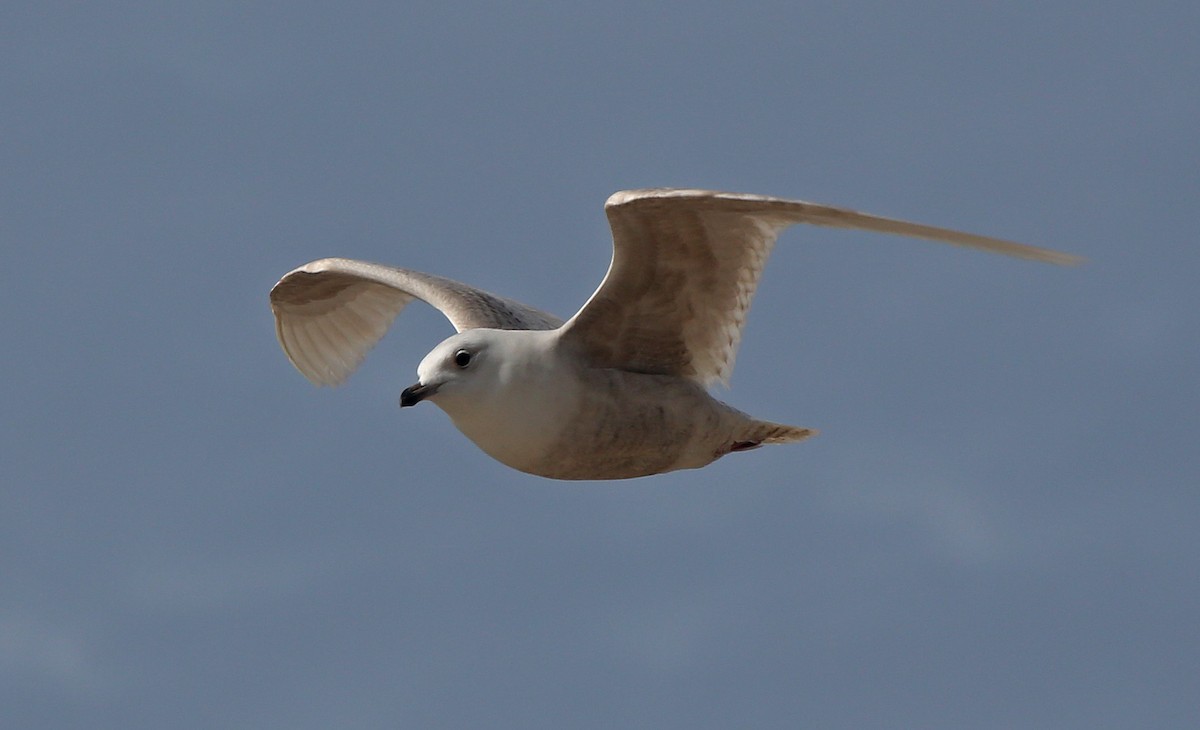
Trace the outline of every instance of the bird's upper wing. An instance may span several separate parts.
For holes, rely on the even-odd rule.
[[[615,243],[612,261],[604,281],[578,313],[563,326],[562,343],[578,348],[593,365],[643,372],[676,374],[702,383],[727,382],[732,370],[745,318],[767,257],[780,231],[793,224],[802,223],[904,235],[987,250],[1008,255],[1061,264],[1077,262],[1074,256],[993,238],[865,214],[836,207],[750,195],[693,190],[651,189],[617,192],[605,204]]]
[[[313,261],[286,274],[269,292],[278,338],[291,363],[312,382],[319,385],[338,385],[357,368],[368,351],[381,339],[396,316],[416,297],[441,310],[458,332],[471,328],[522,329],[553,329],[562,323],[558,318],[528,306],[451,280],[419,272],[348,259],[329,258]]]

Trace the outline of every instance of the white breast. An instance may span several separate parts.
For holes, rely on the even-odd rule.
[[[470,401],[438,402],[459,430],[490,456],[515,469],[535,473],[558,442],[561,434],[580,409],[580,386],[578,369],[570,363],[560,362],[553,348],[533,347],[520,349],[528,356],[510,355],[496,381],[484,392],[474,392]],[[522,332],[513,334],[513,339],[534,340],[543,333]]]

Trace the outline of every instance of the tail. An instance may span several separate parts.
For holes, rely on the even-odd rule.
[[[735,451],[743,451],[753,449],[765,444],[777,444],[801,441],[817,434],[817,430],[786,425],[763,421],[750,421],[736,436],[730,450]]]

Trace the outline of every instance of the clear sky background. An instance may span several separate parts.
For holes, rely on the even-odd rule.
[[[1200,6],[1193,2],[444,4],[439,10],[402,3],[5,3],[0,9],[0,343],[0,725],[6,728],[1021,728],[1192,728],[1200,724],[1200,224]],[[422,356],[452,330],[435,310],[414,304],[346,387],[319,391],[293,370],[276,344],[266,292],[283,272],[321,255],[371,259],[449,276],[570,316],[599,283],[611,253],[602,203],[613,190],[647,186],[692,186],[802,198],[1068,250],[1089,259],[1072,270],[891,237],[797,228],[781,237],[756,298],[727,401],[760,417],[822,429],[817,440],[730,456],[705,469],[619,483],[558,483],[511,471],[481,454],[434,406],[396,407]]]

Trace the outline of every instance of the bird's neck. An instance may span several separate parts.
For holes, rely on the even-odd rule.
[[[527,357],[508,357],[499,381],[486,398],[476,398],[444,408],[457,428],[480,448],[494,458],[511,467],[525,471],[533,469],[557,442],[571,415],[577,408],[578,379],[570,363],[560,361],[552,341],[547,340],[546,347],[524,348]]]

